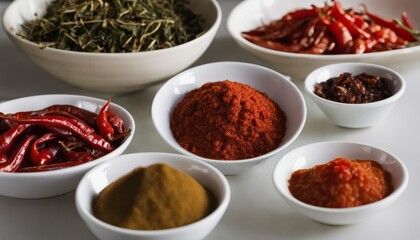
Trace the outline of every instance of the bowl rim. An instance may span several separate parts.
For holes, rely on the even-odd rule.
[[[404,192],[408,185],[409,179],[409,173],[403,161],[393,154],[381,148],[366,144],[358,142],[352,141],[323,141],[306,144],[296,148],[290,151],[281,157],[276,164],[273,171],[272,176],[272,180],[274,187],[279,194],[287,201],[293,203],[293,205],[309,210],[314,211],[325,213],[330,213],[343,214],[353,212],[363,211],[369,209],[380,207],[387,205],[393,202]],[[345,208],[330,208],[317,206],[305,203],[297,199],[292,195],[288,189],[286,194],[280,186],[284,180],[277,177],[279,171],[281,171],[282,164],[289,155],[306,148],[309,147],[321,145],[329,145],[333,144],[342,144],[360,146],[365,146],[385,153],[394,159],[396,164],[401,168],[402,172],[402,181],[398,188],[394,188],[390,194],[384,198],[375,202],[358,206]],[[330,160],[327,160],[323,163],[326,163]]]
[[[370,63],[354,62],[343,62],[339,63],[328,64],[317,68],[310,72],[304,80],[304,89],[307,94],[313,99],[320,103],[327,104],[338,107],[359,109],[363,108],[367,108],[378,107],[386,105],[396,101],[402,96],[406,89],[406,82],[404,78],[401,74],[394,70],[388,67],[382,65]],[[314,80],[317,76],[321,72],[338,66],[366,67],[373,69],[378,69],[384,72],[389,73],[394,76],[396,81],[400,84],[400,87],[389,97],[378,101],[366,103],[358,103],[354,104],[338,102],[326,99],[321,97],[317,95],[313,92],[314,86],[312,83],[316,83]],[[326,79],[321,82],[324,82],[328,79]],[[393,79],[390,80],[393,81]]]
[[[373,59],[381,57],[388,57],[398,55],[404,55],[413,52],[420,52],[420,45],[405,48],[401,49],[395,49],[386,51],[378,52],[374,52],[359,54],[341,54],[329,55],[315,54],[299,53],[287,52],[265,48],[253,43],[252,43],[241,36],[241,31],[238,30],[238,28],[233,26],[233,21],[237,18],[243,7],[259,0],[248,0],[241,2],[234,7],[230,13],[227,19],[227,27],[229,32],[233,39],[242,45],[246,47],[268,55],[279,57],[285,57],[299,59],[304,59],[320,61],[341,61],[345,60],[352,61],[366,59]]]
[[[136,152],[118,156],[100,164],[91,169],[83,176],[78,185],[75,192],[75,197],[76,207],[80,216],[82,214],[95,224],[103,228],[122,234],[149,236],[166,235],[173,234],[193,228],[198,225],[211,221],[213,218],[217,218],[217,215],[222,214],[225,212],[230,202],[231,196],[231,191],[229,183],[226,178],[218,169],[207,163],[181,154],[161,152]],[[136,230],[119,227],[102,221],[97,218],[89,211],[85,208],[81,206],[80,199],[82,189],[82,186],[88,183],[88,179],[91,174],[95,172],[119,162],[121,158],[128,158],[133,156],[164,156],[170,158],[177,158],[178,161],[194,163],[203,166],[208,170],[212,171],[216,175],[219,182],[222,183],[223,188],[223,192],[216,208],[209,214],[205,217],[197,221],[180,227],[158,230]],[[141,163],[137,163],[136,166],[145,166]],[[134,162],[139,160],[130,160]],[[157,163],[160,161],[151,161]],[[130,161],[129,158],[125,161]],[[140,160],[140,157],[136,158]]]
[[[206,0],[211,2],[215,9],[216,17],[214,21],[203,34],[196,38],[182,44],[167,48],[154,50],[150,51],[130,52],[103,53],[89,52],[84,52],[69,50],[60,49],[49,47],[41,48],[45,51],[50,51],[54,53],[61,53],[73,55],[77,56],[102,57],[112,57],[114,56],[123,57],[127,56],[132,57],[136,56],[141,55],[145,57],[149,57],[153,54],[170,54],[174,51],[179,51],[184,50],[190,46],[194,44],[198,44],[213,35],[215,35],[219,28],[222,21],[222,11],[220,5],[217,0]],[[9,13],[10,9],[14,8],[19,2],[28,1],[33,1],[31,0],[15,0],[9,4],[3,13],[1,24],[4,30],[10,38],[14,39],[33,48],[41,49],[39,44],[28,40],[17,35],[16,29],[10,28],[6,26],[8,21],[5,21],[6,17]],[[51,1],[53,0],[46,0]]]
[[[65,175],[71,175],[75,173],[89,169],[108,160],[108,159],[114,157],[109,155],[116,151],[120,149],[127,148],[131,142],[136,129],[135,122],[134,118],[126,109],[119,105],[111,101],[110,108],[114,108],[124,113],[125,117],[129,119],[131,126],[130,134],[125,138],[121,145],[112,151],[103,156],[92,161],[88,162],[82,164],[61,169],[54,170],[50,171],[32,172],[4,172],[0,171],[0,177],[27,178],[41,178],[58,175],[60,174]],[[72,94],[38,94],[40,95],[24,96],[26,97],[16,98],[8,101],[0,102],[0,106],[7,104],[13,104],[13,102],[34,100],[40,98],[52,98],[57,99],[59,98],[84,100],[87,101],[106,103],[106,100],[89,96],[80,95]]]
[[[210,62],[187,69],[173,76],[163,84],[155,95],[152,104],[152,118],[155,128],[166,143],[168,143],[171,147],[184,155],[211,163],[222,163],[228,165],[234,165],[253,162],[268,158],[278,153],[293,143],[300,134],[304,127],[307,116],[307,107],[302,93],[296,85],[284,75],[267,67],[252,63],[236,61],[219,61],[217,62]],[[277,81],[280,79],[294,89],[302,104],[302,109],[303,117],[300,121],[295,133],[292,134],[292,137],[285,142],[281,142],[278,147],[269,152],[262,155],[251,158],[244,159],[230,160],[215,159],[205,158],[192,153],[180,146],[176,140],[172,141],[166,138],[162,130],[156,123],[155,119],[157,119],[156,113],[158,97],[163,94],[163,90],[172,86],[175,80],[186,73],[197,69],[206,68],[210,66],[214,66],[216,65],[229,65],[231,70],[235,67],[246,67],[257,68],[269,72],[277,77]],[[223,79],[219,80],[223,82]]]

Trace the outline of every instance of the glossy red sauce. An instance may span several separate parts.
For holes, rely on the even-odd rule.
[[[377,162],[370,160],[350,160],[343,158],[337,158],[327,163],[308,169],[303,169],[295,171],[289,180],[289,189],[293,196],[305,203],[321,207],[336,208],[342,208],[353,207],[375,202],[384,198],[392,192],[391,176],[389,172],[385,171]]]

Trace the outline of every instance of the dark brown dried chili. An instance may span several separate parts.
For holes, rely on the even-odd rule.
[[[375,102],[387,98],[391,95],[386,82],[386,79],[381,77],[370,75],[366,73],[362,73],[357,75],[353,75],[350,73],[346,72],[341,74],[337,77],[333,77],[323,82],[317,83],[314,89],[314,93],[319,96],[328,100],[344,103],[355,104]]]

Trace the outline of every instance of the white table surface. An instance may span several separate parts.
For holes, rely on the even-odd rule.
[[[243,174],[227,177],[232,190],[232,198],[226,213],[219,224],[205,240],[238,239],[338,239],[342,240],[369,239],[393,240],[398,239],[417,239],[420,226],[420,176],[420,161],[418,152],[420,145],[418,135],[420,131],[420,109],[417,105],[420,101],[420,69],[413,69],[402,73],[408,83],[405,94],[385,120],[370,128],[354,130],[337,127],[330,123],[311,100],[305,96],[308,112],[306,125],[297,140],[282,152]],[[282,155],[295,148],[308,143],[328,140],[340,140],[361,142],[385,149],[402,159],[408,168],[410,175],[408,188],[401,198],[390,207],[385,209],[365,222],[348,226],[327,226],[308,219],[289,207],[275,191],[271,179],[273,168]],[[80,89],[66,84],[44,72],[23,56],[0,29],[0,101],[37,94],[59,93],[80,94],[104,98],[113,97],[113,102],[120,104],[132,113],[138,126],[133,141],[125,153],[138,152],[175,152],[160,138],[153,125],[150,114],[151,102],[160,85],[141,91],[117,96]],[[0,239],[68,239],[89,240],[96,239],[78,216],[74,203],[74,192],[52,198],[33,200],[18,199],[0,196]],[[223,10],[223,21],[216,38],[208,50],[194,65],[217,61],[241,61],[265,65],[242,49],[230,38],[226,28],[226,18],[231,10],[240,0],[219,0]],[[2,14],[9,2],[0,1],[0,11]],[[293,79],[297,86],[302,89],[302,79]]]

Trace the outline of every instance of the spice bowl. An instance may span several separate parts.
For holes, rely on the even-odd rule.
[[[397,200],[402,195],[408,184],[409,178],[408,172],[402,160],[390,153],[382,149],[365,144],[353,142],[330,141],[324,142],[313,143],[299,147],[288,152],[279,160],[273,171],[273,182],[276,189],[279,194],[286,202],[300,213],[315,221],[326,224],[333,225],[346,225],[353,224],[364,221],[377,214],[378,214]],[[294,197],[289,190],[289,181],[293,172],[302,169],[308,169],[318,165],[324,164],[336,158],[345,158],[351,160],[372,160],[380,164],[382,168],[390,173],[393,190],[389,195],[378,201],[354,207],[342,208],[331,208],[314,206],[303,202]]]
[[[240,1],[232,10],[227,18],[227,28],[234,41],[245,51],[265,62],[267,66],[289,76],[295,81],[303,81],[310,72],[325,65],[342,62],[360,62],[377,64],[386,66],[394,69],[401,73],[417,67],[419,63],[420,49],[420,45],[416,44],[408,48],[377,52],[372,52],[360,54],[332,54],[326,55],[290,52],[275,50],[259,46],[247,40],[242,36],[242,32],[250,31],[264,24],[268,24],[272,21],[277,20],[288,13],[292,12],[299,9],[311,9],[311,5],[322,7],[326,2],[321,0],[281,1],[255,0],[249,1]],[[408,0],[385,0],[378,4],[376,0],[339,0],[345,9],[352,8],[358,10],[365,6],[372,12],[388,19],[400,18],[402,12],[406,12],[411,19],[414,28],[420,28],[420,20],[415,9],[420,9],[420,2],[415,2]]]
[[[151,152],[149,153],[135,153],[122,155],[95,167],[84,176],[77,187],[75,199],[78,213],[91,231],[100,239],[125,239],[129,240],[133,239],[164,240],[162,239],[185,240],[197,240],[202,239],[210,233],[220,221],[228,206],[231,194],[229,185],[225,177],[220,171],[208,164],[179,154]],[[146,167],[158,163],[167,164],[173,168],[183,172],[192,177],[214,194],[217,201],[217,206],[210,214],[200,220],[184,226],[159,230],[136,230],[119,227],[103,222],[94,216],[92,208],[93,199],[109,184],[127,174],[134,169],[140,167]]]
[[[207,49],[213,40],[220,25],[222,16],[220,6],[216,0],[197,0],[189,1],[189,8],[197,14],[202,15],[205,21],[203,28],[205,32],[196,38],[185,43],[167,48],[147,51],[106,53],[82,52],[45,47],[27,40],[17,35],[22,30],[21,26],[24,22],[32,20],[45,14],[47,6],[53,1],[50,0],[18,0],[12,2],[4,12],[2,24],[5,31],[14,44],[34,63],[48,73],[69,84],[82,88],[94,91],[119,93],[130,92],[146,88],[163,81],[193,64]]]
[[[268,68],[253,64],[240,62],[215,62],[194,67],[186,70],[178,74],[166,82],[159,90],[155,96],[152,105],[152,119],[155,127],[163,139],[174,149],[180,153],[203,161],[210,164],[218,169],[226,175],[239,174],[250,169],[283,150],[298,137],[305,123],[306,117],[306,106],[302,95],[297,87],[291,81],[281,74]],[[258,156],[249,158],[232,160],[228,159],[223,160],[204,157],[200,156],[185,149],[178,143],[173,134],[170,126],[171,116],[176,106],[180,103],[187,93],[202,86],[207,83],[221,82],[226,80],[247,85],[265,94],[282,109],[286,117],[286,130],[283,138],[280,144],[270,151]],[[210,147],[213,143],[207,143]],[[203,120],[207,122],[207,117]],[[207,116],[211,118],[216,116]]]
[[[129,112],[122,107],[112,102],[108,105],[110,110],[121,118],[124,122],[124,129],[129,130],[129,134],[125,136],[120,145],[112,151],[93,160],[76,165],[63,168],[55,169],[51,168],[44,171],[24,172],[6,172],[0,171],[0,195],[18,198],[34,199],[52,197],[67,193],[76,189],[78,183],[85,173],[96,165],[106,161],[123,153],[130,143],[133,137],[135,130],[135,121]],[[39,95],[20,98],[0,103],[0,108],[2,113],[16,113],[22,111],[33,111],[42,109],[54,105],[72,105],[82,109],[97,113],[108,102],[105,100],[86,96],[59,94],[49,94],[45,95]],[[27,148],[25,160],[28,164],[31,149]],[[17,147],[19,139],[12,143]],[[27,129],[23,134],[29,134]],[[60,141],[65,141],[63,136]],[[8,158],[12,158],[11,153]],[[69,116],[63,113],[63,116]],[[13,148],[7,151],[11,152]],[[63,123],[68,125],[68,122]],[[35,125],[31,130],[36,127]]]
[[[305,80],[304,84],[304,88],[307,94],[317,105],[327,117],[330,121],[339,126],[349,128],[363,128],[372,126],[384,119],[404,93],[406,86],[404,78],[397,72],[389,68],[380,65],[364,63],[356,63],[350,62],[348,63],[340,63],[328,65],[319,68],[310,73]],[[383,78],[390,95],[389,97],[378,101],[365,103],[345,103],[328,100],[314,93],[315,85],[326,81],[331,78],[337,77],[346,72],[354,76],[363,73]]]

